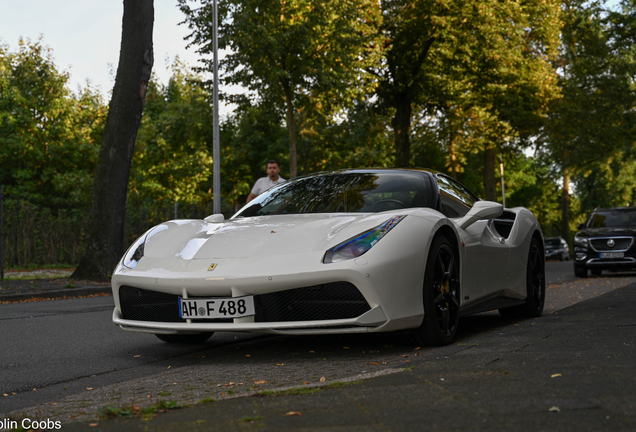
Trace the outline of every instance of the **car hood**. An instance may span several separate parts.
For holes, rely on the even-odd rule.
[[[200,220],[176,220],[163,223],[157,226],[148,233],[144,252],[144,256],[160,258],[200,259],[249,257],[294,254],[325,250],[365,230],[375,227],[391,217],[394,213],[379,213],[377,214],[358,214],[282,215],[232,219],[219,223],[210,223]]]
[[[607,227],[605,228],[587,228],[578,232],[576,236],[595,237],[620,236],[636,236],[636,227]]]

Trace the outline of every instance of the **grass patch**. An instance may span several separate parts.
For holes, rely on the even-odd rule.
[[[199,403],[210,403],[215,402],[215,399],[211,398],[204,398],[200,400]]]
[[[257,416],[255,417],[246,417],[242,419],[241,420],[241,421],[245,422],[249,422],[261,420],[264,418],[261,416]]]
[[[164,412],[180,408],[181,408],[176,401],[159,401],[153,406],[142,408],[137,405],[133,405],[132,407],[115,407],[111,405],[100,407],[98,410],[98,415],[100,419],[117,418],[128,418],[132,417],[141,418],[148,418],[152,417],[159,412]]]
[[[158,394],[158,395],[164,397],[169,396],[173,393],[169,392],[161,392],[159,393]]]

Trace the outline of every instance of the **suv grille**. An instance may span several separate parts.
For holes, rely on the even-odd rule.
[[[629,249],[632,243],[633,239],[631,238],[611,238],[591,239],[590,241],[593,248],[598,251],[625,251]],[[611,248],[608,244],[609,240],[613,240],[615,244]]]
[[[356,318],[371,309],[359,290],[352,284],[348,282],[336,282],[258,295],[254,296],[256,316],[254,322],[283,322]],[[123,319],[139,321],[162,322],[187,322],[178,315],[178,295],[159,292],[128,286],[120,286],[119,291],[119,296]],[[203,319],[196,322],[233,322],[233,319]]]

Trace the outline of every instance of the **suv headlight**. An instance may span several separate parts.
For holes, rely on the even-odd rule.
[[[575,246],[584,248],[588,248],[588,244],[589,244],[588,238],[584,237],[575,236],[574,238],[574,242]]]
[[[371,248],[406,216],[395,216],[378,226],[363,232],[356,236],[349,239],[326,251],[323,261],[325,264],[338,262],[347,260],[361,256]]]

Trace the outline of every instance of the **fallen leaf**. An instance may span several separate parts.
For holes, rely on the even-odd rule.
[[[170,365],[166,368],[170,369],[172,367]]]
[[[553,378],[556,377],[560,377],[563,375],[561,374],[554,374],[550,376]]]
[[[311,353],[316,353],[313,351],[308,351]]]
[[[281,364],[277,364],[277,366],[283,366],[286,364],[282,363]]]
[[[86,388],[86,390],[93,390],[93,388]],[[35,390],[35,389],[34,388],[34,390]]]
[[[418,353],[415,353],[415,356],[419,356],[420,355],[419,351]]]
[[[421,349],[421,347],[417,347],[413,350],[416,351],[417,351]]]
[[[222,385],[223,384],[218,384],[217,387],[221,387]]]
[[[135,358],[141,357],[141,355],[134,355]]]
[[[234,382],[230,382],[229,385],[235,385],[235,383]]]
[[[53,405],[57,405],[57,403],[55,402],[53,402],[49,404]]]
[[[8,397],[9,395],[10,394],[5,394],[7,393],[3,394],[3,396]]]
[[[151,394],[146,397],[148,398],[153,398],[153,394],[152,396]]]
[[[560,408],[556,406],[551,407],[548,411],[551,412],[560,412]]]
[[[405,358],[405,357],[409,357],[409,355],[400,355],[400,357]]]
[[[300,416],[303,415],[299,412],[295,412],[291,411],[284,415],[287,416]]]
[[[247,357],[252,357],[249,355],[249,354],[245,356]]]
[[[89,426],[94,427],[98,426],[98,423],[93,423],[89,424]]]
[[[224,393],[223,391],[222,396],[225,396],[225,392]]]
[[[326,378],[325,377],[321,377],[320,380],[320,382],[325,382],[326,380]]]
[[[381,363],[375,362],[366,362],[366,364],[371,365],[378,365]]]
[[[305,385],[310,383],[308,382],[310,381],[306,381],[302,384],[306,384]]]
[[[271,233],[276,233],[276,232],[272,230]]]
[[[382,364],[385,365],[388,363],[385,361],[383,361]]]
[[[265,380],[258,380],[253,382],[255,383],[253,384],[265,384],[268,382]]]
[[[345,347],[347,346],[343,347],[343,349],[350,349],[350,347]]]

